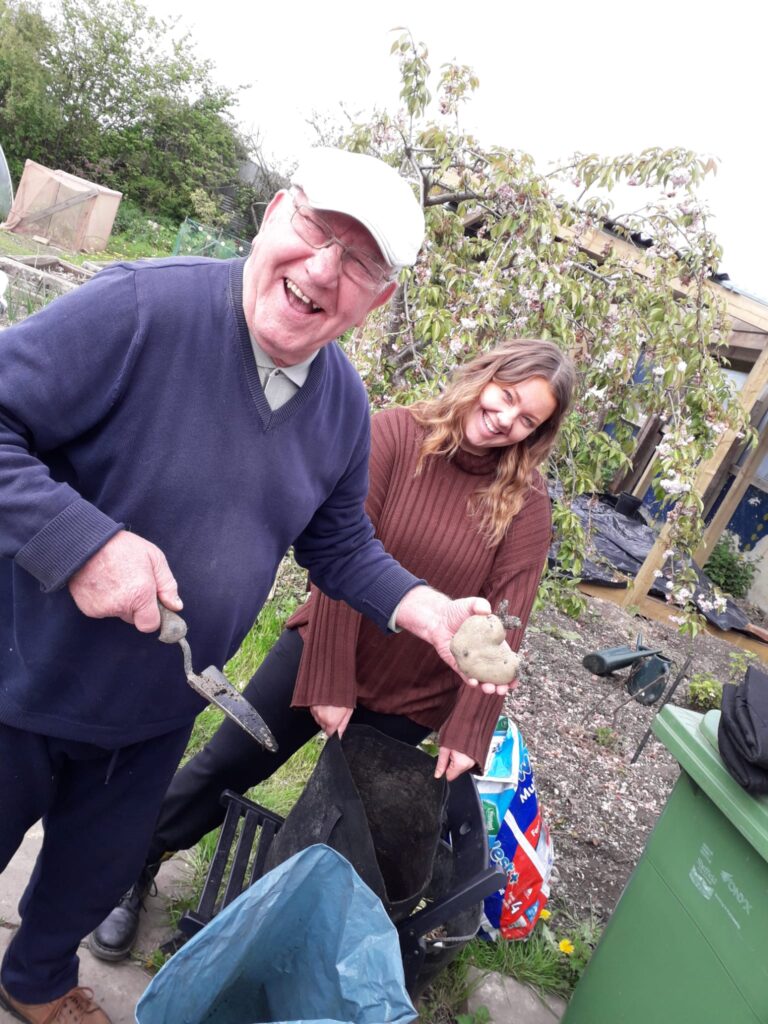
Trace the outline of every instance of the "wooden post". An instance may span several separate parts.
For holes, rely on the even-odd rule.
[[[639,603],[640,599],[646,596],[655,578],[655,571],[661,569],[665,561],[664,553],[670,546],[671,525],[666,522],[657,539],[633,581],[624,593],[620,603],[625,607]],[[760,354],[751,371],[739,396],[739,400],[748,416],[768,381],[768,346]],[[713,455],[700,466],[693,486],[696,493],[703,495],[729,451],[736,437],[736,431],[729,429],[722,435]],[[719,537],[711,534],[710,541],[713,546]]]
[[[768,450],[768,430],[766,430],[752,448],[745,462],[738,470],[726,495],[703,535],[701,542],[694,554],[694,560],[702,567],[723,533]]]

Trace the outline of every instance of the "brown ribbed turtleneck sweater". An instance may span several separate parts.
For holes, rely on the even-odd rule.
[[[550,544],[551,519],[549,498],[538,472],[522,508],[497,546],[490,548],[480,535],[476,520],[466,513],[469,496],[494,475],[498,451],[476,456],[462,451],[450,460],[438,456],[428,459],[419,477],[415,473],[422,431],[406,408],[392,408],[373,417],[369,492],[366,508],[385,548],[413,573],[428,580],[431,586],[455,598],[470,595],[485,596],[495,610],[502,599],[509,600],[509,614],[519,616],[523,625],[507,634],[513,650],[519,648]],[[293,706],[329,705],[351,707],[358,704],[381,713],[401,714],[440,732],[440,744],[469,755],[481,769],[503,699],[466,686],[429,645],[408,633],[386,634],[343,602],[332,601],[312,586],[309,600],[286,622],[289,628],[299,628],[305,644],[293,699]]]

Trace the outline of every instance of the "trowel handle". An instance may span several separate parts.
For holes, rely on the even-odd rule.
[[[187,632],[187,625],[184,619],[179,615],[158,602],[158,606],[161,617],[160,633],[158,638],[161,642],[169,644],[176,643],[185,637]]]

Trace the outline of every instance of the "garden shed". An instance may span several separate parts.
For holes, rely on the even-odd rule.
[[[13,204],[3,227],[12,232],[39,237],[69,250],[95,252],[105,249],[110,236],[115,217],[122,197],[121,193],[60,170],[54,170],[27,159]]]

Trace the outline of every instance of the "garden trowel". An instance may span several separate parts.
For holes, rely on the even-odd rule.
[[[265,748],[273,752],[277,752],[278,746],[269,728],[256,710],[215,666],[209,666],[199,675],[193,671],[190,645],[186,640],[187,626],[183,617],[159,604],[161,618],[160,641],[168,644],[178,643],[182,649],[187,682],[199,695],[218,707],[231,719]]]

